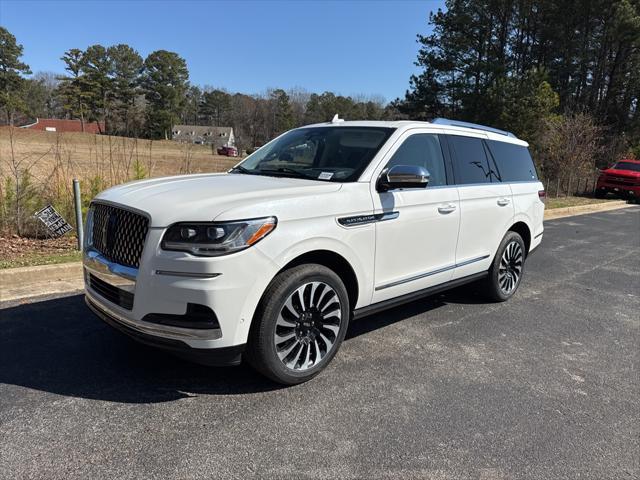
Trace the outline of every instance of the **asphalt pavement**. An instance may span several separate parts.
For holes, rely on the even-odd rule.
[[[384,478],[473,479],[550,478],[637,479],[640,473],[640,207],[545,222],[544,244],[527,262],[525,277],[516,296],[504,304],[486,303],[475,286],[468,286],[354,322],[334,362],[322,375],[307,384],[282,389],[245,367],[217,369],[197,366],[136,343],[109,328],[87,310],[80,295],[45,299],[25,305],[5,304],[0,311],[0,478],[92,479],[111,478],[220,478],[371,479]]]

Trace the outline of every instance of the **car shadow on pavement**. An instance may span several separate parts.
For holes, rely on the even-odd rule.
[[[171,401],[199,394],[229,395],[258,393],[282,388],[244,365],[225,368],[205,367],[181,360],[165,352],[137,343],[103,323],[89,311],[84,302],[82,294],[30,303],[0,310],[0,383],[11,384],[67,396],[127,403],[154,403]],[[478,303],[467,290],[459,289],[415,302],[353,322],[347,335],[347,340],[450,303]]]
[[[167,353],[138,343],[111,328],[93,315],[85,305],[83,295],[67,297],[27,304],[0,310],[0,383],[12,384],[63,395],[127,403],[151,403],[171,401],[197,394],[248,394],[277,389],[281,387],[259,375],[246,366],[223,368],[205,367],[181,360]]]
[[[413,301],[403,305],[372,315],[353,321],[346,336],[346,339],[354,338],[418,315],[423,314],[449,304],[462,304],[467,305],[486,304],[487,300],[480,288],[478,284],[468,284],[454,289]]]

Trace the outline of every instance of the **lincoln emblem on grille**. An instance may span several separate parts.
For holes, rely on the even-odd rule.
[[[114,246],[118,229],[118,219],[117,214],[114,212],[109,215],[108,222],[107,220],[103,234],[103,243],[110,254],[113,250]]]

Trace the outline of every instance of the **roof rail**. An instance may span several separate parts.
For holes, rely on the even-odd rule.
[[[431,121],[432,124],[436,124],[454,126],[486,131],[508,136],[513,138],[517,138],[513,133],[495,128],[478,124],[467,122],[442,118],[437,118]]]

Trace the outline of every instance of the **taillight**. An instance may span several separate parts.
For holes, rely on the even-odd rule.
[[[544,204],[546,199],[546,194],[545,190],[539,190],[538,193],[539,198]]]

